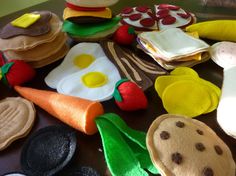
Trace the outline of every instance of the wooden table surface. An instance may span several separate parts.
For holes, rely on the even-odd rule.
[[[158,0],[120,0],[117,4],[111,7],[114,14],[119,13],[122,8],[128,6],[147,5],[151,6],[156,3],[166,3],[179,5],[186,10],[195,13],[199,21],[215,19],[236,19],[236,11],[232,8],[210,7],[203,6],[199,0],[164,0],[166,1]],[[156,117],[167,112],[164,109],[161,101],[154,89],[150,87],[145,93],[149,101],[149,105],[147,110],[135,112],[124,112],[118,109],[113,100],[108,101],[103,103],[106,112],[114,112],[121,116],[131,128],[138,130],[147,131],[149,126]],[[71,164],[76,166],[90,166],[94,168],[102,175],[106,175],[107,169],[103,152],[101,152],[102,146],[100,136],[98,133],[92,136],[87,136],[80,132],[77,133],[78,139],[78,148],[76,152],[76,156]],[[22,147],[28,136],[14,142],[6,149],[0,152],[0,175],[10,172],[17,171],[21,171],[21,167],[19,161]],[[49,0],[48,2],[40,4],[13,14],[0,18],[0,29],[8,22],[14,19],[21,14],[38,10],[49,10],[57,14],[61,19],[65,4],[65,0]],[[222,69],[210,60],[206,62],[193,67],[193,69],[197,71],[201,77],[221,87],[223,78]],[[216,121],[216,110],[208,114],[202,115],[196,118],[211,127],[230,148],[236,162],[236,140],[225,134]],[[26,84],[26,86],[46,90],[50,90],[43,81],[45,76],[55,67],[60,64],[61,60],[37,70],[37,74],[34,80]],[[37,114],[36,120],[30,134],[45,126],[56,124],[60,124],[62,123],[50,115],[43,110],[36,106]],[[0,83],[0,99],[13,96],[18,96],[16,92]],[[144,53],[141,57],[147,57]]]

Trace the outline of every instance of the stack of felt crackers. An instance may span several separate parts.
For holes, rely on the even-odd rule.
[[[66,7],[63,13],[63,24],[56,15],[48,11],[41,11],[25,14],[4,26],[0,32],[0,50],[4,54],[0,63],[0,78],[11,80],[6,75],[13,77],[17,74],[16,67],[12,67],[10,61],[21,60],[36,68],[45,66],[65,56],[64,61],[58,66],[51,70],[45,78],[46,85],[58,92],[17,86],[22,83],[11,84],[15,91],[25,98],[7,98],[0,101],[0,132],[5,134],[0,139],[0,151],[9,146],[14,140],[26,136],[30,131],[33,125],[36,113],[33,103],[69,126],[54,126],[43,128],[32,134],[24,144],[21,154],[21,166],[24,173],[31,176],[63,174],[99,175],[95,170],[86,167],[72,168],[72,173],[68,172],[77,149],[77,138],[75,129],[87,135],[92,135],[99,132],[101,138],[105,160],[111,175],[136,176],[149,176],[148,172],[165,176],[199,175],[206,176],[222,175],[227,176],[234,176],[236,170],[234,161],[230,150],[224,142],[205,124],[191,118],[214,111],[217,107],[221,96],[221,90],[210,82],[203,79],[190,67],[208,60],[211,53],[219,65],[225,62],[220,60],[217,54],[219,48],[231,54],[235,45],[226,42],[228,50],[223,47],[221,43],[212,47],[198,38],[197,30],[187,30],[192,33],[185,33],[182,29],[196,22],[195,15],[175,5],[163,4],[154,5],[154,11],[148,6],[126,7],[115,18],[109,6],[116,4],[119,0],[92,0],[66,0]],[[114,97],[117,105],[122,111],[132,111],[143,110],[148,107],[148,100],[144,91],[153,86],[155,80],[154,87],[162,100],[164,108],[168,114],[160,115],[150,126],[147,133],[131,129],[117,114],[104,112],[104,106],[98,101],[106,101]],[[120,25],[128,25],[134,27],[137,35],[137,47],[154,59],[158,64],[140,57],[128,48],[124,48],[114,41],[110,40],[100,40],[110,37],[118,29]],[[66,44],[68,34],[74,40],[80,43],[70,48]],[[225,96],[232,95],[233,88],[225,86]],[[229,134],[235,137],[233,126],[231,126]],[[229,80],[229,73],[235,74],[231,67],[226,76]],[[228,54],[229,58],[227,62],[236,63]],[[32,78],[35,73],[32,69]],[[91,43],[95,41],[100,41],[99,43]],[[15,174],[8,174],[4,176],[10,176]],[[167,70],[173,70],[168,74]],[[222,105],[221,109],[226,110]]]
[[[69,48],[66,43],[67,39],[67,34],[61,31],[62,23],[58,16],[48,11],[41,11],[37,12],[34,12],[23,15],[3,27],[0,33],[0,49],[3,53],[7,61],[15,59],[18,60],[22,60],[30,64],[32,67],[37,68],[45,66],[63,57],[67,53]]]
[[[118,22],[120,18],[116,17],[113,18],[111,9],[107,7],[116,4],[117,0],[106,1],[102,0],[91,1],[81,0],[83,1],[70,0],[66,0],[66,8],[64,9],[63,16],[64,21],[63,26],[63,31],[67,32],[74,40],[79,41],[96,41],[103,38],[110,36],[116,31]]]

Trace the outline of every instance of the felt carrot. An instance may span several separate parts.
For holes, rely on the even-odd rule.
[[[103,105],[98,102],[88,100],[76,97],[60,94],[56,92],[44,90],[41,90],[19,86],[15,86],[14,89],[22,96],[27,99],[31,101],[43,109],[63,122],[76,129],[86,134],[91,135],[97,133],[97,128],[94,119],[98,116],[104,114]]]

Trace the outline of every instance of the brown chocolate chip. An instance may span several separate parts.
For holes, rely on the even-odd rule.
[[[162,131],[160,134],[161,139],[166,140],[170,138],[170,134],[166,131]]]
[[[223,153],[223,151],[220,146],[216,145],[215,144],[214,148],[216,152],[218,155],[222,155]]]
[[[196,143],[195,146],[198,151],[204,151],[205,150],[205,146],[201,143]]]
[[[212,169],[208,167],[206,167],[203,169],[202,176],[214,176],[214,173]]]
[[[204,134],[202,130],[197,129],[196,131],[199,135],[203,135]]]
[[[183,128],[185,125],[183,122],[179,121],[177,123],[176,121],[176,126],[180,128]]]
[[[183,159],[182,155],[180,153],[176,152],[177,153],[173,153],[171,157],[172,157],[172,161],[177,164],[178,164],[178,165],[182,163]]]

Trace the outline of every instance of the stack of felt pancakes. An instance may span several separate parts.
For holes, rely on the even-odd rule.
[[[105,38],[111,35],[115,32],[118,27],[118,25],[120,18],[118,17],[112,17],[112,11],[108,6],[115,4],[119,0],[95,0],[91,1],[85,0],[66,0],[66,8],[64,9],[63,16],[64,21],[63,26],[63,30],[76,41],[97,41],[103,38]]]
[[[69,49],[66,43],[67,39],[67,34],[61,30],[62,26],[61,20],[54,14],[48,11],[39,11],[35,12],[29,13],[23,15],[4,26],[0,32],[0,51],[2,51],[7,61],[14,59],[19,60],[23,60],[31,65],[32,67],[37,68],[42,67],[56,61],[65,56]]]
[[[176,68],[180,66],[186,66],[190,67],[203,62],[209,59],[209,45],[203,41],[195,37],[196,34],[188,34],[177,28],[170,28],[160,31],[144,32],[138,35],[137,40],[139,44],[138,47],[153,58],[156,62],[164,68],[170,70]]]

